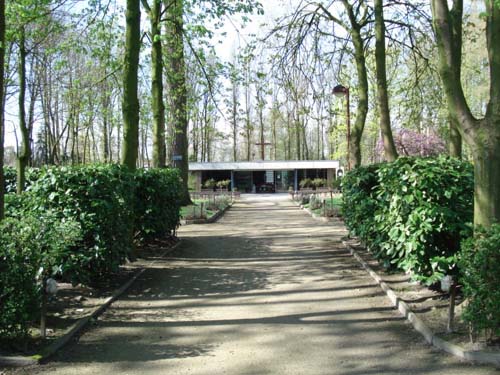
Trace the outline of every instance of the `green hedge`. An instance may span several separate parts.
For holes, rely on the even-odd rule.
[[[44,169],[36,183],[31,186],[27,193],[29,196],[28,207],[23,208],[29,212],[41,214],[47,210],[52,211],[62,221],[70,220],[77,222],[81,226],[82,238],[74,248],[68,266],[73,271],[64,274],[74,283],[88,283],[91,279],[95,279],[117,270],[119,265],[123,263],[132,250],[134,193],[134,184],[132,175],[126,168],[116,165],[92,165],[77,167],[51,167]]]
[[[141,169],[136,171],[134,178],[136,188],[135,199],[135,225],[136,235],[141,238],[160,237],[173,234],[180,222],[180,195],[182,186],[179,171],[174,169]]]
[[[179,193],[182,185],[177,170],[161,169],[138,170],[134,174],[124,167],[116,165],[92,165],[75,167],[49,167],[33,173],[32,183],[22,195],[6,194],[6,209],[7,219],[0,225],[0,338],[20,337],[26,334],[29,323],[39,312],[40,288],[42,279],[51,276],[61,277],[74,283],[87,284],[116,270],[130,254],[134,244],[134,233],[141,238],[173,234],[179,223]],[[15,191],[15,174],[11,173],[9,191]]]
[[[343,182],[344,204],[344,212],[346,216],[346,224],[353,234],[358,235],[386,266],[394,266],[411,273],[413,278],[429,284],[439,281],[444,275],[456,272],[456,255],[460,248],[461,240],[470,236],[472,232],[471,226],[473,211],[473,172],[470,164],[454,159],[442,158],[400,158],[392,163],[385,163],[354,170],[346,175]]]
[[[463,290],[464,296],[468,302],[465,306],[462,317],[471,324],[476,332],[486,331],[489,338],[500,337],[500,232],[500,224],[494,224],[487,230],[480,228],[476,229],[474,238],[470,238],[464,242],[459,263],[461,271],[460,281],[463,285]]]
[[[17,173],[15,168],[6,166],[4,169],[4,192],[7,194],[16,192],[17,180]],[[27,168],[26,173],[26,188],[36,182],[40,175],[41,171],[39,168]]]
[[[41,298],[40,287],[43,278],[60,274],[66,261],[65,256],[80,237],[80,231],[77,223],[70,221],[59,221],[56,216],[48,212],[41,217],[24,216],[21,220],[14,218],[8,218],[0,223],[0,339],[22,338],[27,334],[30,322],[37,317]]]

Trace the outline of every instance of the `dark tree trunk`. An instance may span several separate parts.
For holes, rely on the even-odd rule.
[[[187,106],[187,93],[185,71],[184,42],[183,39],[184,26],[183,21],[183,0],[172,0],[167,9],[166,34],[167,48],[168,52],[167,57],[167,71],[168,93],[172,123],[174,129],[173,166],[179,169],[183,183],[181,200],[183,204],[187,204],[191,202],[188,189],[188,140],[187,133],[188,129]]]
[[[377,97],[377,101],[380,118],[380,126],[384,148],[385,158],[387,161],[391,162],[396,160],[398,156],[394,142],[391,126],[390,115],[388,92],[386,73],[385,29],[383,10],[383,0],[375,0],[374,6],[375,14],[375,27],[376,47],[375,51],[376,65]]]
[[[122,102],[123,124],[123,142],[121,162],[132,170],[136,168],[138,154],[139,140],[139,114],[138,85],[138,72],[140,48],[140,0],[127,0],[126,11],[126,23],[125,46],[123,73],[123,95]]]
[[[5,18],[5,0],[0,0],[0,107],[1,105],[0,112],[0,221],[5,217],[4,208],[4,175],[3,171],[4,161],[4,115],[5,111],[4,96],[4,90],[5,48],[5,33],[6,29]]]
[[[19,65],[18,69],[19,81],[19,93],[18,97],[19,113],[19,125],[21,136],[21,145],[17,159],[17,176],[16,189],[18,194],[20,194],[24,191],[25,185],[26,168],[27,168],[31,155],[31,146],[29,130],[27,125],[25,105],[26,87],[26,59],[27,53],[25,45],[25,33],[24,28],[22,28],[19,43]]]

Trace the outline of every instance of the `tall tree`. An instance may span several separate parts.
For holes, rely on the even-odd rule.
[[[377,101],[380,118],[380,126],[385,156],[386,160],[391,162],[395,160],[398,156],[394,142],[391,126],[390,115],[386,69],[385,28],[385,24],[383,10],[383,0],[375,0],[374,4],[375,24],[375,49],[376,67],[377,89]]]
[[[4,217],[4,175],[3,171],[4,161],[4,115],[5,111],[4,102],[4,72],[5,60],[5,44],[6,40],[5,36],[6,32],[5,11],[5,0],[0,0],[0,222]]]
[[[21,25],[21,29],[19,33],[19,39],[18,43],[19,51],[18,69],[19,85],[18,105],[19,107],[19,126],[21,134],[21,147],[18,153],[17,162],[17,174],[16,189],[18,194],[21,194],[25,187],[25,172],[31,157],[31,149],[30,132],[27,124],[25,104],[26,94],[26,58],[27,54],[26,45],[26,40],[25,25]]]
[[[165,167],[166,163],[165,134],[165,106],[163,100],[163,58],[162,49],[161,26],[160,22],[162,13],[162,0],[152,0],[151,7],[146,0],[142,0],[143,5],[147,12],[150,19],[150,36],[152,45],[151,50],[152,107],[153,125],[153,167]]]
[[[460,133],[464,140],[470,147],[474,162],[474,224],[489,227],[492,223],[500,221],[500,45],[496,40],[500,32],[500,7],[494,0],[485,0],[485,19],[486,25],[485,32],[488,53],[490,84],[489,90],[490,96],[485,116],[479,119],[472,114],[465,97],[460,75],[460,70],[457,65],[461,51],[457,49],[462,43],[462,34],[455,33],[454,22],[461,22],[463,5],[463,0],[453,0],[454,14],[450,11],[447,0],[432,0],[433,25],[439,54],[439,65],[440,73],[448,103],[450,115],[457,125]]]
[[[126,11],[125,17],[126,21],[125,44],[124,62],[123,69],[123,93],[122,102],[123,124],[123,144],[121,162],[133,170],[136,168],[138,154],[139,138],[139,109],[140,111],[138,96],[138,74],[140,47],[140,19],[141,15],[140,8],[140,0],[127,0]]]
[[[187,92],[185,70],[184,41],[184,19],[183,21],[184,10],[183,0],[172,0],[166,8],[166,44],[168,53],[166,59],[167,82],[169,106],[171,125],[174,131],[174,138],[172,162],[173,166],[179,169],[183,183],[182,195],[181,200],[185,203],[190,203],[190,198],[188,188],[188,174],[189,170],[188,149],[188,140],[187,135],[188,129],[187,106]]]

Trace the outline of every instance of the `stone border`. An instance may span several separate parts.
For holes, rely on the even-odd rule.
[[[305,208],[304,205],[301,204],[292,199],[290,199],[294,204],[307,213],[315,220],[327,223],[334,221],[334,220],[338,218],[332,217],[324,217],[317,214],[313,212],[308,208]]]
[[[420,333],[429,344],[448,353],[460,358],[482,364],[494,365],[500,368],[500,354],[481,351],[473,351],[467,350],[458,345],[449,342],[441,338],[431,331],[424,321],[417,316],[410,308],[406,302],[400,298],[366,262],[362,258],[355,250],[352,246],[345,241],[341,241],[351,254],[362,266],[370,275],[387,295],[391,302],[399,311],[413,326],[416,331]]]
[[[222,210],[217,211],[215,214],[210,217],[206,219],[199,219],[185,220],[181,220],[181,224],[183,225],[200,224],[207,224],[216,222],[219,218],[223,216],[227,210],[233,206],[233,203],[231,203]]]
[[[22,367],[32,365],[39,364],[46,360],[53,355],[83,330],[86,326],[100,315],[117,299],[149,268],[159,260],[157,259],[149,263],[148,267],[143,268],[138,271],[99,306],[86,316],[80,319],[67,329],[65,333],[48,346],[42,349],[40,353],[32,356],[0,356],[0,364],[9,367]],[[180,240],[170,248],[164,251],[160,256],[160,258],[173,251],[183,242]]]

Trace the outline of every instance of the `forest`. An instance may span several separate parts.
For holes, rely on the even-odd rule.
[[[493,197],[492,186],[498,183],[498,168],[485,166],[499,154],[498,137],[498,46],[492,41],[499,23],[495,1],[447,1],[281,1],[260,3],[254,0],[146,1],[7,0],[3,6],[4,19],[1,23],[3,71],[2,150],[5,165],[18,165],[18,189],[22,191],[25,171],[28,166],[122,163],[132,167],[180,167],[186,180],[187,161],[285,160],[338,159],[350,167],[386,160],[391,161],[399,155],[429,156],[447,154],[486,163],[478,173],[489,187],[483,194],[496,207],[486,216],[498,216],[499,197]],[[332,94],[336,86],[347,88],[350,101],[347,109],[345,99]],[[266,18],[265,11],[280,6],[280,13]]]

